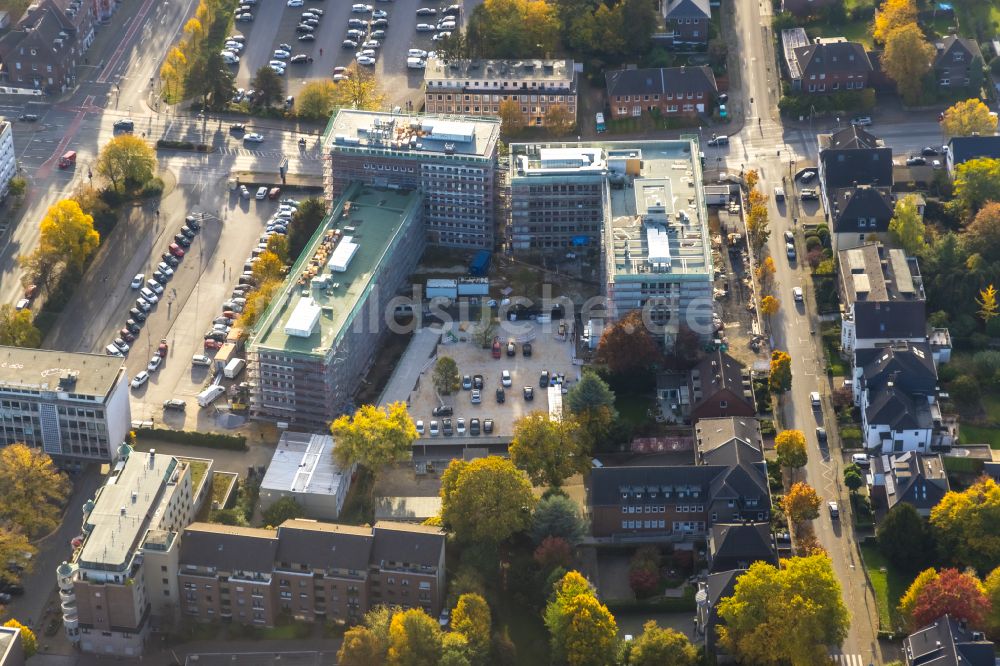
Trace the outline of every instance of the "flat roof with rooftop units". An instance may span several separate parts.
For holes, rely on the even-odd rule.
[[[47,391],[88,396],[106,396],[116,384],[124,371],[124,360],[118,357],[103,355],[11,347],[0,347],[0,392],[5,390],[20,391]]]
[[[500,119],[481,117],[412,115],[341,109],[326,129],[326,149],[333,152],[360,149],[370,152],[385,152],[414,158],[422,154],[439,154],[489,158],[494,154],[500,131]]]
[[[450,60],[446,62],[437,58],[429,58],[426,64],[424,77],[429,87],[440,88],[470,88],[473,81],[486,83],[481,92],[492,90],[520,89],[520,82],[534,82],[543,85],[532,90],[547,90],[556,88],[567,89],[575,89],[576,74],[573,59],[543,60],[539,59],[503,60]]]
[[[419,193],[394,189],[385,189],[355,184],[346,192],[291,270],[281,292],[274,299],[255,329],[253,346],[263,349],[272,349],[306,355],[325,356],[336,344],[344,329],[351,324],[359,306],[371,290],[381,263],[391,256],[399,241],[401,228],[419,213],[422,203]]]

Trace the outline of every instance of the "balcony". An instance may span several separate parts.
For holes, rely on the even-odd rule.
[[[76,642],[80,640],[78,632],[79,626],[79,619],[75,616],[71,618],[64,616],[63,621],[64,627],[68,637],[71,641]]]
[[[60,588],[59,592],[61,603],[65,604],[68,603],[75,603],[76,599],[74,590],[72,587],[68,590]]]
[[[64,619],[70,619],[68,618],[77,619],[78,615],[77,605],[75,601],[69,602],[62,602],[61,608]]]

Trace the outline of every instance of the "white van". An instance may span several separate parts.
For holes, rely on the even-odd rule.
[[[208,406],[214,402],[218,398],[225,393],[225,388],[219,385],[212,385],[197,395],[197,401],[199,406],[203,408]]]
[[[245,360],[241,358],[232,358],[227,364],[224,369],[224,376],[229,379],[234,379],[242,372],[246,364]]]
[[[424,69],[426,66],[426,61],[420,58],[416,57],[407,57],[407,67],[411,69]]]

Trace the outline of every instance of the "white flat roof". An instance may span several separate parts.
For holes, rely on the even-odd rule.
[[[303,298],[296,306],[289,318],[285,326],[285,331],[286,335],[297,337],[310,337],[319,319],[321,312],[321,308],[315,301],[310,298]]]
[[[336,495],[341,484],[345,482],[345,476],[334,460],[332,454],[334,442],[331,436],[327,435],[291,432],[284,432],[279,442],[261,485],[261,489],[302,494]]]

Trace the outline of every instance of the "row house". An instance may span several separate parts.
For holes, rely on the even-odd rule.
[[[280,617],[290,617],[299,621],[330,620],[356,622],[372,607],[386,604],[422,609],[433,616],[439,615],[445,596],[445,566],[444,535],[437,527],[380,522],[372,527],[355,527],[294,518],[275,529],[259,529],[197,523],[185,530],[181,551],[179,580],[183,614],[199,621],[223,620],[262,626],[274,626]]]
[[[76,84],[76,69],[85,62],[85,54],[95,38],[95,25],[103,11],[109,11],[104,5],[75,0],[65,7],[61,7],[53,0],[40,0],[30,6],[15,26],[0,39],[0,79],[8,86],[38,90],[51,94],[60,94]]]
[[[555,107],[564,107],[575,121],[577,110],[577,71],[573,60],[443,60],[432,58],[427,62],[424,72],[425,113],[432,113],[498,117],[503,102],[512,101],[518,105],[526,124],[534,126],[546,126],[548,112]]]
[[[783,31],[784,55],[791,83],[792,90],[815,94],[820,94],[865,89],[874,68],[863,45],[843,38],[820,38],[809,44],[804,38],[805,32],[800,28]]]
[[[718,94],[718,87],[712,68],[705,66],[682,66],[680,67],[614,70],[606,73],[606,84],[609,107],[613,118],[639,117],[655,111],[664,116],[695,116],[709,112]]]
[[[949,35],[936,45],[936,54],[933,63],[933,69],[940,88],[964,88],[982,81],[984,62],[982,53],[977,43],[973,40],[953,35]]]
[[[662,0],[661,9],[666,26],[665,40],[672,46],[688,46],[707,45],[709,38],[709,26],[711,19],[711,9],[709,0]]]
[[[705,536],[710,528],[718,523],[767,522],[770,515],[770,496],[759,426],[755,419],[704,419],[696,425],[696,460],[694,465],[659,465],[597,468],[592,471],[588,491],[588,504],[594,537],[618,540],[638,537],[674,541]]]

